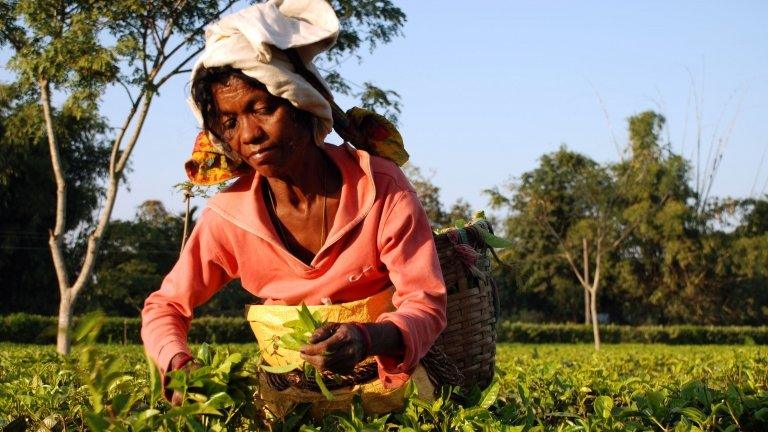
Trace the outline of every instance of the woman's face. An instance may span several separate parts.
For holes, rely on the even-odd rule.
[[[251,85],[239,77],[231,76],[225,84],[212,84],[212,93],[220,115],[218,120],[220,137],[252,167],[260,174],[269,177],[283,177],[299,167],[300,159],[305,152],[306,146],[312,145],[312,131],[310,126],[297,120],[296,110],[284,99],[276,97],[266,91]]]

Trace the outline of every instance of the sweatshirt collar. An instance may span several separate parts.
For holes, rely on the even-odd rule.
[[[371,168],[370,155],[366,152],[358,150],[347,144],[339,146],[324,144],[322,148],[339,169],[342,176],[342,185],[339,206],[331,228],[325,242],[309,266],[312,270],[323,258],[325,251],[363,220],[372,208],[375,200],[376,190]],[[281,241],[270,219],[266,203],[262,200],[261,183],[266,180],[257,173],[240,178],[231,186],[210,199],[207,206],[222,217],[244,230],[255,235],[272,244],[306,267],[306,265],[287,251]]]

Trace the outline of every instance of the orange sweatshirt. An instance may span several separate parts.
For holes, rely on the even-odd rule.
[[[389,388],[402,385],[445,327],[446,292],[430,227],[425,213],[412,187],[400,169],[391,162],[345,145],[340,147],[325,144],[324,150],[341,171],[343,181],[339,207],[326,241],[310,264],[306,265],[285,249],[270,220],[259,186],[263,179],[257,174],[242,177],[229,188],[210,199],[175,266],[163,281],[161,288],[146,299],[142,315],[142,339],[146,349],[164,375],[172,357],[180,352],[188,352],[187,335],[194,308],[204,303],[231,279],[240,277],[243,288],[270,303],[319,305],[326,299],[338,303],[362,299],[394,286],[393,304],[397,310],[379,317],[378,321],[391,321],[401,330],[405,349],[402,358],[378,356],[380,380]]]

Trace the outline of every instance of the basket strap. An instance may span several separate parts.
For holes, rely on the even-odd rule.
[[[463,386],[465,381],[464,375],[455,364],[437,345],[433,345],[420,362],[426,371],[431,383],[437,389],[444,385],[457,386]]]
[[[447,232],[447,236],[451,243],[465,269],[478,278],[484,280],[488,277],[486,274],[476,266],[478,259],[482,257],[483,254],[475,248],[473,244],[468,239],[468,229],[458,229]]]
[[[494,311],[495,319],[494,328],[497,328],[500,320],[500,299],[498,287],[497,283],[493,277],[488,277],[490,283],[494,306]]]

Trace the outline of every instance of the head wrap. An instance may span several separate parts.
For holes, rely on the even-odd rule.
[[[315,140],[319,145],[331,131],[333,124],[330,105],[323,95],[298,74],[288,58],[281,50],[294,48],[310,72],[317,76],[319,82],[328,89],[327,85],[312,63],[313,58],[334,45],[339,29],[339,22],[331,6],[325,0],[269,0],[224,17],[219,21],[208,26],[205,31],[205,48],[192,70],[193,82],[199,69],[227,66],[240,70],[246,75],[264,84],[270,94],[286,99],[297,108],[311,113],[315,119]],[[232,152],[227,145],[208,132],[205,145],[196,142],[196,147],[212,147],[228,157],[237,165],[241,158]],[[199,108],[190,97],[190,108],[202,127],[203,119]],[[187,164],[194,162],[195,156]]]
[[[269,93],[288,100],[292,105],[313,115],[315,142],[320,146],[334,127],[334,115],[331,105],[329,87],[312,63],[313,59],[334,44],[339,31],[339,22],[331,6],[324,0],[269,0],[224,17],[219,21],[208,26],[205,32],[205,48],[192,70],[192,81],[202,68],[230,66],[264,84]],[[241,158],[208,130],[197,135],[192,157],[185,165],[188,176],[195,185],[213,185],[248,172],[248,168],[241,166]],[[346,113],[348,126],[355,128],[359,139],[351,140],[357,147],[388,158],[401,165],[409,158],[396,128],[384,118],[370,111],[354,108]],[[190,97],[190,106],[200,125],[204,125],[201,110]],[[286,53],[290,49],[297,54],[301,63],[297,68]],[[306,78],[316,82],[314,87]]]

